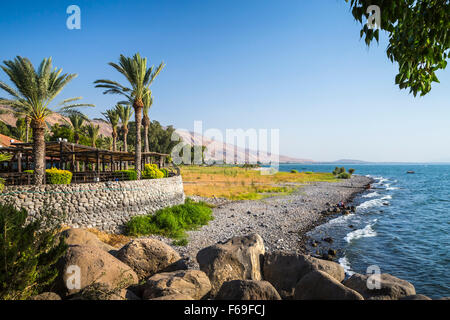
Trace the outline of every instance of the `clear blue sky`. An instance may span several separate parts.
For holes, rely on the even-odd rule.
[[[44,57],[53,56],[55,66],[80,75],[62,92],[61,97],[84,96],[84,101],[98,105],[87,112],[89,116],[96,117],[119,100],[118,96],[105,96],[92,84],[99,77],[124,81],[106,62],[118,60],[120,54],[131,55],[138,52],[148,57],[152,64],[167,63],[166,68],[153,85],[154,103],[150,116],[163,124],[192,130],[194,120],[203,120],[204,128],[279,128],[281,139],[280,152],[286,155],[325,161],[348,158],[377,161],[450,161],[450,71],[439,72],[440,84],[435,84],[430,94],[422,98],[415,98],[406,91],[401,91],[393,84],[397,68],[386,57],[386,35],[382,34],[380,44],[368,49],[359,38],[360,25],[354,21],[345,0],[278,0],[264,1],[260,0],[118,1],[111,0],[59,1],[1,1],[0,33],[2,41],[0,60],[12,59],[17,55],[28,57],[37,65]],[[67,30],[66,25],[66,7],[75,3],[81,8],[82,30]],[[0,79],[5,81],[7,76],[1,71]]]

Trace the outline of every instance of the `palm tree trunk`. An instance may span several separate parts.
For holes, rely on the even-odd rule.
[[[142,112],[143,108],[142,101],[141,103],[137,103],[135,102],[133,106],[134,107],[135,115],[136,134],[135,155],[135,169],[137,172],[137,179],[140,180],[141,178],[141,166],[142,154],[141,147],[142,143],[141,130]]]
[[[29,134],[30,124],[30,120],[27,116],[26,121],[26,133],[25,142],[28,143],[29,141]]]
[[[127,138],[128,132],[128,128],[124,128],[124,152],[128,152]],[[128,161],[125,161],[125,170],[128,170]]]
[[[147,122],[144,122],[144,151],[146,152],[150,152],[149,147],[149,140],[148,138],[149,126]]]
[[[38,186],[44,184],[45,174],[45,139],[44,141],[45,128],[43,124],[39,122],[32,123],[33,133],[33,148],[34,168],[33,183]]]

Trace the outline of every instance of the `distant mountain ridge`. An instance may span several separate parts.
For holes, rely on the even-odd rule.
[[[224,156],[217,155],[211,159],[219,160],[222,158],[226,158],[226,154],[232,152],[234,149],[237,159],[244,159],[248,158],[250,162],[256,163],[258,160],[264,163],[270,162],[270,157],[262,155],[258,158],[258,152],[254,150],[247,150],[228,144],[216,141],[213,141],[202,136],[196,137],[193,132],[178,130],[176,131],[185,143],[199,145],[205,145],[211,149],[216,148],[215,150],[224,150]],[[100,127],[100,134],[106,136],[111,136],[112,130],[109,124],[98,119],[94,119],[90,121]],[[291,157],[283,155],[279,155],[279,161],[282,163],[314,163],[314,161],[310,159],[304,159]],[[16,118],[12,112],[7,112],[0,115],[0,120],[13,127],[16,127]],[[53,125],[57,123],[61,125],[66,123],[65,120],[68,121],[68,119],[58,114],[53,114],[47,118],[46,121],[49,125]],[[0,106],[0,110],[9,111],[9,108],[4,106]]]

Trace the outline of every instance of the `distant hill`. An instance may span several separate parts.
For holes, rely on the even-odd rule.
[[[337,163],[354,164],[366,164],[371,162],[369,162],[360,160],[348,159],[342,159],[338,160],[331,163]]]
[[[224,150],[224,157],[226,160],[226,154],[232,152],[234,149],[237,157],[243,159],[247,159],[256,163],[258,159],[258,155],[257,151],[238,148],[236,146],[220,142],[207,139],[203,137],[197,139],[192,132],[177,130],[177,132],[184,142],[191,144],[200,145],[202,144],[207,146],[211,150]],[[310,163],[314,162],[314,160],[297,158],[281,155],[279,157],[279,161],[283,163]],[[98,119],[95,119],[90,122],[100,126],[100,134],[107,136],[111,136],[112,130],[108,124]],[[12,113],[8,112],[9,113],[0,114],[0,120],[14,128],[16,125],[16,119]],[[58,114],[54,114],[45,119],[49,125],[54,125],[55,123],[64,124],[64,120],[65,118]],[[260,156],[259,161],[266,163],[270,161],[269,157]],[[220,154],[212,157],[212,158],[217,160],[221,158]],[[8,110],[8,107],[0,106],[0,109]]]

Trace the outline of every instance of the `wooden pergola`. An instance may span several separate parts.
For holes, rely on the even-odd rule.
[[[46,142],[45,147],[45,154],[46,168],[50,168],[54,167],[72,171],[74,175],[82,177],[85,172],[87,176],[101,176],[108,172],[112,172],[125,169],[125,163],[135,164],[135,155],[133,152],[113,151],[62,141],[55,142]],[[7,173],[12,175],[15,173],[23,173],[23,171],[32,169],[33,147],[33,143],[13,143],[8,147],[1,147],[0,152],[14,154],[8,165]],[[142,152],[142,169],[146,163],[156,163],[160,168],[165,166],[165,160],[169,154],[153,152]],[[3,172],[0,176],[6,176]]]

